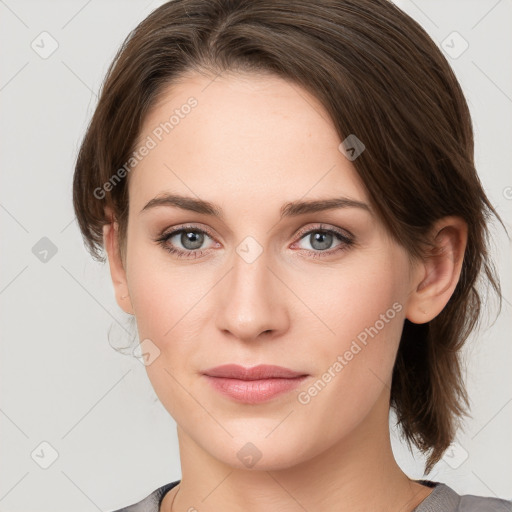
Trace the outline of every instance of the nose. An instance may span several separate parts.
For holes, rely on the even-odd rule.
[[[235,253],[232,262],[232,268],[223,281],[216,298],[216,327],[225,334],[244,341],[253,341],[281,335],[289,328],[289,312],[286,302],[289,295],[283,282],[278,278],[268,255],[268,251],[263,250],[256,259],[248,258],[243,254]]]

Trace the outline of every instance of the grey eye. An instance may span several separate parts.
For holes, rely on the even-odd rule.
[[[333,235],[328,233],[320,232],[309,235],[310,242],[313,249],[320,250],[329,249],[333,241]]]
[[[324,251],[333,248],[333,241],[336,239],[340,240],[341,244],[340,236],[334,234],[329,232],[319,230],[315,230],[308,233],[302,237],[301,241],[307,241],[310,247],[301,247],[308,250],[320,251]]]
[[[195,231],[187,230],[188,231],[183,231],[179,234],[174,236],[180,236],[180,242],[186,250],[194,250],[198,249],[203,245],[204,241],[204,234]]]

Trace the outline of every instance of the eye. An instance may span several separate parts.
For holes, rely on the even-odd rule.
[[[212,238],[207,231],[198,228],[194,226],[183,226],[179,228],[163,234],[158,238],[156,240],[164,249],[173,254],[176,254],[178,258],[185,257],[190,257],[195,258],[199,256],[204,252],[201,248],[205,241],[205,238]]]
[[[298,235],[302,238],[293,245],[299,244],[298,243],[303,240],[310,246],[301,249],[313,254],[310,257],[316,258],[331,255],[340,251],[346,250],[355,243],[352,235],[337,229],[330,229],[321,225],[315,228],[306,231],[302,230]],[[336,241],[340,242],[332,248],[333,245]]]

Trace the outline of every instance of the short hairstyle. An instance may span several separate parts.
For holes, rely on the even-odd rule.
[[[441,314],[423,325],[405,320],[393,372],[390,402],[408,445],[415,444],[427,457],[427,474],[453,440],[469,404],[463,378],[460,349],[480,319],[482,299],[477,286],[481,281],[491,286],[502,302],[500,285],[488,251],[490,240],[488,222],[493,215],[504,225],[488,199],[475,171],[473,134],[470,114],[463,92],[446,58],[421,26],[388,0],[172,0],[157,8],[128,35],[109,68],[93,116],[79,150],[73,182],[74,210],[87,247],[95,259],[102,260],[102,227],[112,220],[106,217],[105,206],[110,207],[119,226],[121,256],[126,247],[129,167],[114,184],[112,179],[132,155],[145,117],[168,87],[193,71],[211,76],[227,71],[274,75],[302,87],[316,97],[327,111],[341,140],[354,133],[365,145],[365,151],[352,163],[366,187],[371,203],[393,238],[414,258],[425,258],[429,230],[437,219],[452,215],[460,216],[468,223],[468,238],[460,278],[455,290]]]

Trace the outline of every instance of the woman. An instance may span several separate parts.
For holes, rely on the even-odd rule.
[[[135,317],[147,374],[161,402],[177,423],[182,479],[159,488],[126,511],[300,511],[429,511],[512,510],[511,501],[459,495],[443,483],[409,479],[394,460],[389,437],[389,408],[395,410],[404,438],[427,454],[427,474],[449,446],[468,405],[458,351],[479,318],[480,300],[475,284],[480,275],[500,294],[487,251],[487,217],[495,213],[482,188],[474,168],[471,118],[460,86],[440,51],[419,25],[387,0],[173,0],[157,9],[132,32],[113,62],[78,157],[74,181],[74,207],[86,243],[96,258],[106,250],[118,306]]]

